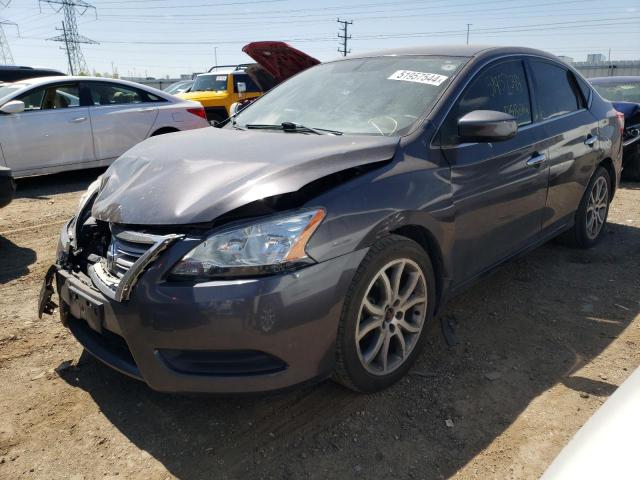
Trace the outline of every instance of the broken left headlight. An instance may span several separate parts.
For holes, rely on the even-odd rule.
[[[206,278],[226,276],[246,276],[273,273],[285,270],[289,267],[312,262],[306,252],[306,245],[326,214],[323,209],[301,211],[286,215],[274,217],[249,225],[217,233],[209,237],[186,255],[176,264],[171,272],[172,278]]]

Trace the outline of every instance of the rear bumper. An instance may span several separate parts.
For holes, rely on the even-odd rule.
[[[128,301],[120,303],[107,298],[93,286],[87,277],[61,269],[56,275],[62,321],[85,348],[101,361],[125,374],[144,381],[155,390],[173,392],[241,393],[276,390],[330,375],[334,365],[335,340],[345,292],[367,250],[362,250],[291,273],[248,280],[219,281],[188,285],[159,282],[149,272],[141,278]]]

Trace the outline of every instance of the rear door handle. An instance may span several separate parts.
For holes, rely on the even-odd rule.
[[[585,141],[584,140],[584,144],[588,146],[592,146],[597,142],[597,138],[596,136],[588,135]]]
[[[141,108],[136,111],[143,112],[151,112],[155,111],[155,107],[149,107],[145,108]]]
[[[79,123],[87,120],[87,117],[78,117],[71,120],[72,123]]]
[[[546,160],[546,156],[543,154],[537,154],[539,155],[535,155],[528,160],[527,159],[526,165],[532,167],[537,168],[541,166]]]

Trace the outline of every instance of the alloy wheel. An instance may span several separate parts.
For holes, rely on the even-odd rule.
[[[370,373],[376,375],[387,375],[402,365],[412,352],[420,336],[427,313],[427,286],[424,273],[417,263],[407,258],[392,260],[379,270],[369,285],[360,306],[356,327],[355,341],[359,358],[363,367]]]
[[[587,206],[586,221],[586,232],[589,239],[593,240],[598,236],[605,222],[607,213],[609,197],[608,190],[608,181],[601,175],[594,183],[591,190]]]

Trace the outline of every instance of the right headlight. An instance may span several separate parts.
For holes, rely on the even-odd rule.
[[[174,278],[199,278],[246,275],[256,275],[280,271],[288,267],[313,262],[306,252],[306,244],[322,221],[325,215],[324,209],[313,209],[270,218],[261,222],[214,234],[198,245],[181,259],[172,269],[171,274]]]

